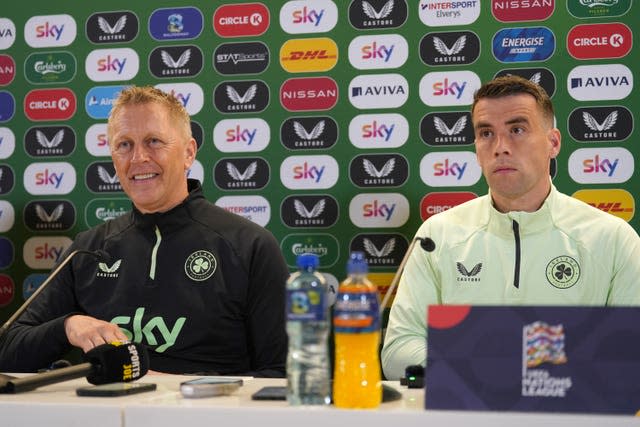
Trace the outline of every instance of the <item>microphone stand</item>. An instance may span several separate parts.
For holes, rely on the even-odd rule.
[[[55,269],[48,277],[34,292],[23,304],[0,328],[0,343],[12,324],[16,321],[38,296],[71,260],[76,255],[79,253],[89,254],[97,258],[102,258],[103,256],[102,251],[96,251],[96,252],[78,249],[71,252]]]
[[[431,238],[427,237],[423,238],[421,237],[417,237],[412,240],[399,266],[397,271],[392,280],[392,281],[387,290],[384,298],[381,303],[379,310],[381,316],[386,306],[399,282],[401,276],[404,270],[409,257],[416,244],[419,240],[421,248],[427,252],[432,252],[435,248],[435,244]]]

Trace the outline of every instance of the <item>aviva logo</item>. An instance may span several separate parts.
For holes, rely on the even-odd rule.
[[[309,39],[292,39],[284,43],[280,50],[280,62],[285,71],[293,73],[308,72],[321,72],[331,70],[336,64],[338,60],[338,48],[335,42],[329,38],[311,38]]]
[[[120,267],[122,261],[123,260],[119,259],[110,266],[102,261],[98,265],[98,271],[95,277],[100,277],[117,278],[119,274],[118,271]]]

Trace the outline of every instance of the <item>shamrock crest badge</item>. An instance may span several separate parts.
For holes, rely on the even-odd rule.
[[[200,251],[193,252],[187,259],[184,266],[185,274],[191,279],[195,281],[202,281],[206,280],[212,276],[216,270],[217,266],[217,262],[213,254],[205,250],[198,250]]]

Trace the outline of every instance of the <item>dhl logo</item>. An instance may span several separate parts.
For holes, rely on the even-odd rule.
[[[280,62],[285,71],[293,73],[308,72],[319,72],[331,70],[336,65],[338,58],[338,48],[335,42],[329,38],[311,38],[309,39],[295,39],[289,40],[283,44],[280,50]]]
[[[586,190],[579,190],[572,195],[573,197],[612,215],[619,217],[628,222],[633,218],[635,211],[635,201],[632,195],[624,189],[610,189],[604,190],[588,189]]]

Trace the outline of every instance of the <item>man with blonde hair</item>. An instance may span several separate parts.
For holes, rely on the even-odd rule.
[[[205,199],[199,181],[186,178],[196,155],[197,145],[191,134],[189,115],[177,99],[155,88],[131,86],[123,90],[114,104],[108,122],[108,138],[113,162],[120,184],[133,203],[133,211],[79,234],[67,253],[77,249],[107,252],[112,260],[102,263],[85,256],[75,257],[11,328],[0,348],[0,370],[17,372],[36,370],[47,366],[74,346],[86,351],[105,343],[130,340],[147,345],[150,351],[150,369],[170,373],[204,373],[261,376],[284,376],[287,345],[284,314],[285,286],[288,270],[278,244],[271,233],[250,221],[219,208]]]

